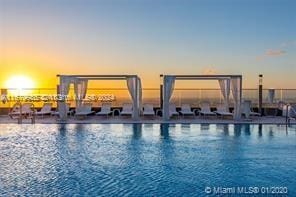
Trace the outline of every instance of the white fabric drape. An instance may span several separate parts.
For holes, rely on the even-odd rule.
[[[66,100],[66,98],[69,92],[70,84],[72,82],[72,78],[70,77],[62,77],[61,75],[60,79],[59,92],[60,97],[61,95],[61,99],[59,103],[58,102],[58,107],[59,115],[61,120],[65,120],[67,117]]]
[[[238,120],[239,119],[241,118],[241,79],[237,77],[233,77],[232,79],[231,77],[231,83],[232,93],[234,101],[234,119]]]
[[[288,104],[283,104],[281,108],[282,110],[282,116],[287,117],[285,116],[289,115],[289,108],[290,108]]]
[[[164,120],[169,120],[169,102],[171,98],[174,89],[175,81],[175,77],[173,76],[164,76],[163,91],[163,116]]]
[[[127,85],[128,89],[133,101],[133,113],[132,117],[133,119],[137,119],[139,116],[139,109],[140,101],[139,103],[140,98],[139,87],[140,89],[138,82],[138,77],[127,77]]]
[[[243,104],[242,102],[243,107],[242,105],[243,112],[247,120],[248,119],[250,118],[250,114],[251,110],[250,111],[251,107],[251,101],[249,100],[244,100]]]
[[[220,79],[218,80],[220,87],[220,88],[224,101],[224,105],[226,109],[229,109],[229,104],[230,88],[230,80],[228,79]]]
[[[138,86],[138,114],[140,115],[142,107],[142,87],[141,80],[138,76],[137,78]]]
[[[82,104],[83,99],[86,97],[87,88],[88,82],[88,80],[84,79],[76,79],[74,85],[74,91],[76,98],[76,108],[81,106]]]
[[[269,89],[268,92],[268,102],[272,104],[274,101],[275,93],[275,89]]]

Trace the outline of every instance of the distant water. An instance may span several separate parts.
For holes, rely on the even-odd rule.
[[[59,196],[129,196],[206,196],[205,190],[221,187],[288,187],[289,196],[296,196],[296,128],[273,125],[197,125],[184,124],[170,125],[148,124],[112,124],[28,125],[2,125],[0,127],[0,196],[24,195]]]

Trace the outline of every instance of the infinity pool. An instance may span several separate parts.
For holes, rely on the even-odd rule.
[[[221,187],[288,187],[289,196],[296,196],[296,128],[273,125],[212,125],[184,124],[170,125],[148,124],[85,124],[51,125],[9,125],[1,124],[0,129],[0,196],[22,195],[63,196],[206,196],[206,189],[211,189]]]

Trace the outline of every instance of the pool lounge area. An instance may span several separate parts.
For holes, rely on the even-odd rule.
[[[47,101],[30,102],[25,100],[33,97],[14,97],[8,96],[11,90],[5,89],[1,89],[1,95],[2,103],[5,107],[0,108],[0,123],[86,123],[192,123],[196,124],[203,123],[219,123],[242,124],[246,123],[271,124],[294,124],[296,116],[296,105],[282,100],[275,100],[275,89],[268,89],[267,103],[263,103],[263,92],[262,85],[258,90],[259,96],[258,103],[254,105],[247,95],[243,94],[244,91],[242,87],[243,81],[243,75],[160,75],[160,83],[158,104],[143,99],[143,91],[141,79],[138,75],[63,75],[57,74],[58,83],[56,90],[55,101]],[[187,100],[181,101],[180,97],[178,102],[173,98],[176,81],[197,81],[195,80],[212,81],[217,81],[220,88],[218,92],[221,98],[217,100],[217,96],[210,99],[203,99],[195,100],[194,96]],[[115,94],[111,97],[115,100],[93,102],[87,94],[89,81],[107,81],[121,81],[126,83],[128,96],[128,100],[123,102],[118,105]],[[69,94],[72,86],[75,97],[69,100]],[[21,98],[26,101],[17,100]],[[40,107],[35,107],[36,103]],[[10,101],[8,98],[14,98]]]

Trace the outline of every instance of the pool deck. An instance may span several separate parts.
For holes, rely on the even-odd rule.
[[[281,116],[273,117],[251,117],[253,118],[248,120],[242,119],[238,121],[231,119],[212,117],[184,117],[174,118],[168,121],[164,121],[161,117],[154,117],[150,118],[142,117],[138,120],[133,120],[129,117],[117,117],[119,116],[112,117],[108,117],[89,116],[85,118],[81,119],[74,117],[69,117],[66,122],[59,121],[56,117],[50,116],[46,116],[42,118],[40,117],[36,117],[35,124],[55,124],[59,123],[80,124],[112,124],[135,123],[142,123],[153,124],[166,123],[170,123],[175,124],[173,123],[198,124],[256,124],[286,124],[286,120],[285,117],[279,117]],[[8,115],[2,115],[0,118],[0,124],[16,124],[19,122],[15,119],[11,119]],[[23,119],[22,124],[30,124],[32,120]],[[296,124],[296,120],[291,120],[289,124]]]

